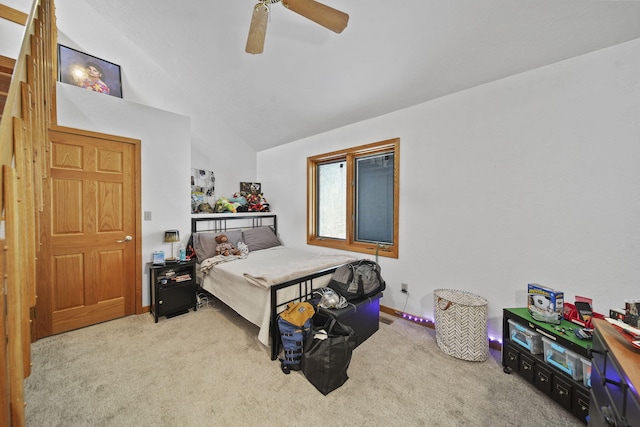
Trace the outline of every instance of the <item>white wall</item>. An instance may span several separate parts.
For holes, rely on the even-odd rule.
[[[634,41],[492,83],[400,111],[258,153],[258,179],[269,190],[269,201],[279,208],[279,230],[285,245],[305,247],[306,156],[396,137],[401,138],[400,217],[400,258],[379,260],[388,286],[381,304],[416,315],[433,318],[433,291],[441,287],[474,292],[489,299],[489,334],[498,337],[501,333],[502,308],[525,306],[527,283],[536,282],[563,290],[570,303],[576,294],[594,298],[594,310],[608,314],[609,308],[623,306],[626,298],[640,298],[640,228],[637,223],[640,216],[640,41]],[[400,291],[400,282],[409,283],[408,300]]]
[[[142,221],[142,248],[143,276],[142,280],[143,306],[149,305],[148,273],[145,263],[151,260],[151,255],[154,250],[163,250],[168,254],[171,250],[171,245],[163,243],[164,230],[179,229],[182,243],[186,243],[190,233],[190,167],[191,160],[190,119],[187,117],[141,105],[119,98],[89,91],[67,84],[57,83],[57,108],[59,125],[137,139],[141,140],[142,211],[151,211],[151,221]]]
[[[191,59],[182,57],[188,52],[167,52],[165,44],[159,39],[154,51],[145,51],[138,47],[135,39],[128,39],[119,29],[124,17],[109,8],[108,2],[93,5],[78,0],[56,0],[56,12],[58,29],[58,43],[111,62],[121,66],[123,98],[129,101],[190,117],[191,167],[214,171],[216,178],[216,197],[229,197],[239,189],[240,181],[255,181],[256,167],[254,151],[214,114],[216,102],[198,103],[187,93],[182,81],[189,78],[189,73],[200,72],[190,68]]]

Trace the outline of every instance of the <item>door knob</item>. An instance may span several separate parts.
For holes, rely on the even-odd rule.
[[[117,240],[118,243],[121,243],[131,241],[133,239],[132,236],[128,235],[124,237],[125,238],[121,240]]]

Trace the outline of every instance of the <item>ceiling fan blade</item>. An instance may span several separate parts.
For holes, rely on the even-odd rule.
[[[291,10],[336,33],[341,33],[347,26],[349,15],[345,13],[325,5],[312,0],[283,0],[282,2],[284,6]]]
[[[245,52],[252,54],[259,54],[263,52],[266,33],[269,9],[264,3],[259,3],[254,7]]]

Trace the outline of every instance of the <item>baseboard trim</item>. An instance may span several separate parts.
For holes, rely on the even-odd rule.
[[[380,305],[380,311],[389,315],[396,317],[427,327],[431,329],[435,329],[435,322],[416,316],[382,305]],[[489,343],[489,348],[501,351],[502,347],[500,342],[488,339]]]

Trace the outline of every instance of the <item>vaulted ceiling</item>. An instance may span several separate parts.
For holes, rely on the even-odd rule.
[[[287,9],[280,3],[272,5],[263,54],[249,55],[244,50],[255,0],[195,0],[182,2],[165,0],[83,0],[81,7],[75,0],[56,0],[62,24],[73,8],[88,7],[118,33],[104,35],[104,44],[126,46],[147,69],[125,68],[124,97],[149,103],[156,107],[188,114],[196,126],[205,126],[208,120],[217,123],[257,150],[269,148],[441,97],[486,83],[635,39],[640,38],[640,1],[542,0],[406,0],[394,2],[377,0],[323,0],[325,4],[350,14],[348,26],[341,34],[336,34]],[[104,54],[108,60],[129,62],[112,51]],[[87,22],[85,33],[89,38],[94,23]],[[84,43],[74,36],[81,50]]]

